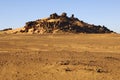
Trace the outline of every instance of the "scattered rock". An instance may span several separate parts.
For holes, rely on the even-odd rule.
[[[99,73],[108,73],[108,71],[106,70],[100,69],[96,69],[96,72]]]
[[[73,70],[68,67],[64,69],[66,70],[64,71],[69,72]]]
[[[64,61],[57,62],[59,63],[57,64],[64,65],[69,65],[70,63],[70,61],[68,60]]]

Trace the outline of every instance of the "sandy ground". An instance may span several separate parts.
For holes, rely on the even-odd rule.
[[[32,34],[34,35],[26,34],[21,35],[19,34],[4,34],[0,35],[0,80],[120,80],[120,35],[116,34],[74,34],[62,35],[58,34],[54,35],[42,35]]]

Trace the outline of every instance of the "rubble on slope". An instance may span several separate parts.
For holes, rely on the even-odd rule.
[[[24,29],[22,29],[19,31],[17,32],[21,33],[25,33],[36,34],[53,33],[61,32],[76,33],[111,33],[114,31],[109,30],[107,27],[98,25],[90,24],[83,22],[85,21],[79,20],[80,19],[74,17],[74,14],[72,14],[70,18],[69,16],[68,18],[67,13],[63,13],[60,15],[56,14],[58,13],[54,13],[52,14],[47,18],[39,19],[35,21],[33,21],[27,22],[25,26],[24,25]]]

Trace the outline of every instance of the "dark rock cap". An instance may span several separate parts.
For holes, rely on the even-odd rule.
[[[64,12],[60,15],[56,14],[58,13],[49,14],[51,15],[47,18],[43,19],[39,19],[35,21],[33,21],[27,22],[25,26],[24,27],[25,29],[20,32],[28,33],[26,32],[39,33],[41,34],[46,33],[53,33],[62,32],[77,33],[111,33],[114,31],[109,30],[107,27],[99,25],[90,24],[83,22],[85,21],[79,20],[80,19],[74,17],[74,14],[72,14],[70,18],[69,16],[68,18],[67,13]]]

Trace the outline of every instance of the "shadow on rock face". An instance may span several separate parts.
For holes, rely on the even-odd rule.
[[[93,24],[89,24],[81,20],[78,20],[80,19],[74,17],[74,14],[72,14],[70,18],[69,16],[68,18],[67,13],[63,12],[65,13],[63,13],[60,15],[56,14],[58,13],[49,14],[51,15],[47,18],[41,19],[39,19],[35,21],[31,21],[27,22],[25,26],[24,25],[24,30],[21,30],[17,32],[26,33],[38,34],[51,33],[56,33],[54,32],[58,33],[61,32],[76,33],[113,33],[113,31],[109,30],[107,27],[98,25],[98,26]],[[10,29],[5,29],[8,30]]]

